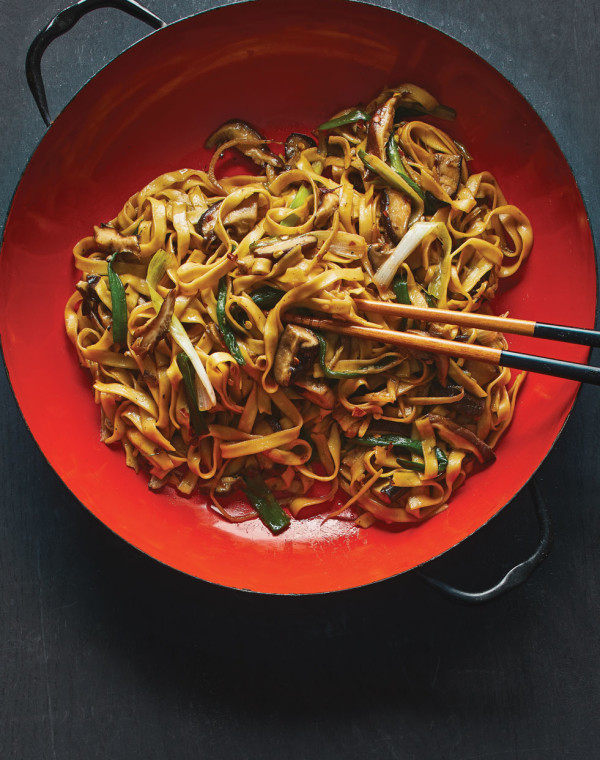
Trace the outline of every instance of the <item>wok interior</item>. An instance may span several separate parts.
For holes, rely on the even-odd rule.
[[[596,281],[594,256],[583,205],[570,171],[548,131],[527,104],[501,76],[458,43],[421,24],[371,6],[342,3],[303,3],[301,10],[261,1],[217,10],[174,25],[146,39],[114,61],[78,94],[57,120],[32,159],[16,195],[7,226],[3,254],[1,325],[5,358],[23,414],[48,460],[78,498],[110,528],[143,551],[180,570],[224,585],[276,593],[308,593],[351,587],[406,571],[455,545],[495,515],[530,478],[557,436],[575,399],[575,383],[531,374],[522,390],[513,424],[497,448],[498,461],[466,481],[443,514],[410,530],[356,529],[350,521],[295,520],[284,536],[274,537],[257,521],[231,526],[206,508],[203,496],[151,495],[144,479],[126,468],[120,452],[108,450],[99,440],[99,414],[87,379],[63,333],[62,312],[75,280],[70,250],[94,225],[112,219],[129,196],[162,172],[185,167],[205,167],[209,156],[202,143],[218,124],[232,117],[244,118],[273,139],[284,139],[290,131],[309,131],[340,109],[370,100],[384,85],[413,81],[459,112],[456,123],[440,125],[468,147],[474,158],[470,171],[488,169],[496,176],[507,198],[531,217],[535,238],[534,251],[518,277],[498,296],[493,309],[519,317],[591,327],[594,321]],[[584,362],[588,350],[540,342],[537,353]],[[44,392],[53,403],[40,405],[40,384],[31,367],[43,368]],[[532,344],[511,337],[510,349],[525,350]],[[27,313],[16,321],[12,316],[21,312],[26,287]]]

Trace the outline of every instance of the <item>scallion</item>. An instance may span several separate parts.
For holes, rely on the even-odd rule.
[[[245,492],[250,502],[257,512],[261,520],[272,533],[276,535],[280,533],[288,527],[290,523],[290,518],[273,495],[267,486],[262,477],[258,472],[254,471],[249,473],[245,473],[243,477],[245,484]]]
[[[333,129],[360,121],[364,121],[366,122],[370,121],[370,115],[359,109],[353,109],[342,114],[324,123],[317,127],[317,130],[321,131]]]
[[[108,283],[111,295],[112,315],[112,322],[113,338],[115,342],[121,345],[126,345],[127,337],[127,310],[125,289],[121,280],[114,270],[112,264],[117,253],[115,253],[107,259]]]
[[[319,362],[322,370],[326,377],[333,379],[347,379],[360,377],[380,371],[384,370],[394,361],[394,357],[390,356],[385,360],[356,370],[340,371],[330,369],[326,362],[326,358],[327,344],[325,339],[319,333],[315,333],[319,343]]]
[[[227,284],[226,279],[224,276],[219,283],[217,302],[217,318],[219,327],[226,345],[231,355],[239,365],[245,365],[245,360],[242,354],[236,337],[227,319],[226,309],[227,297]]]
[[[184,388],[189,411],[191,426],[196,434],[200,435],[208,431],[206,420],[198,405],[198,398],[195,380],[195,374],[193,366],[189,358],[186,353],[182,352],[177,354],[176,361],[183,378]]]
[[[346,439],[351,445],[359,445],[369,447],[382,446],[405,449],[419,456],[423,456],[423,449],[421,441],[403,436],[390,434],[388,435],[359,437]],[[440,473],[444,472],[448,463],[447,455],[439,448],[435,446],[435,453],[438,464],[438,469]]]

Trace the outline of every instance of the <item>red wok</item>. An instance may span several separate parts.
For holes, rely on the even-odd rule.
[[[248,120],[274,139],[310,129],[344,107],[370,99],[385,86],[413,80],[458,112],[451,131],[473,154],[472,170],[490,169],[508,197],[531,218],[535,236],[534,252],[515,280],[504,287],[493,307],[519,317],[593,328],[596,305],[595,257],[585,210],[571,171],[550,133],[523,97],[495,70],[464,46],[420,22],[368,5],[332,0],[305,0],[300,4],[258,0],[215,10],[160,29],[126,51],[90,81],[53,122],[22,176],[7,222],[0,262],[0,331],[6,365],[21,411],[47,460],[78,499],[115,533],[152,557],[187,574],[230,587],[269,593],[305,594],[351,588],[407,572],[450,549],[490,520],[531,478],[556,439],[575,401],[578,385],[571,381],[533,374],[526,380],[511,429],[499,443],[497,463],[466,481],[444,513],[409,530],[359,529],[350,522],[313,517],[295,521],[287,532],[275,538],[258,520],[232,526],[211,510],[200,495],[187,500],[170,493],[149,493],[145,477],[125,467],[123,454],[99,442],[99,415],[89,383],[63,331],[63,309],[76,281],[71,248],[99,222],[113,218],[129,196],[162,172],[184,167],[207,167],[204,139],[220,123],[235,116]],[[541,342],[540,354],[585,363],[589,349]],[[527,351],[526,339],[510,338],[510,349]],[[553,294],[576,291],[578,298],[560,299],[560,315]],[[57,34],[73,22],[64,17]]]

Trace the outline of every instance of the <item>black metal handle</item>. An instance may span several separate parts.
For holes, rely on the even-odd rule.
[[[525,561],[510,570],[498,584],[486,590],[479,592],[467,592],[453,587],[420,571],[416,571],[420,578],[444,595],[454,600],[470,604],[476,604],[485,602],[495,599],[526,581],[534,571],[549,554],[552,541],[552,525],[550,516],[537,483],[533,477],[529,485],[538,520],[540,532],[539,543],[534,553]]]
[[[155,29],[160,29],[168,24],[134,0],[79,0],[77,3],[59,12],[35,38],[29,48],[26,59],[26,71],[27,81],[35,102],[46,125],[50,127],[51,121],[44,85],[41,72],[41,62],[43,54],[51,42],[71,29],[81,17],[99,8],[110,7],[120,10],[148,24]]]

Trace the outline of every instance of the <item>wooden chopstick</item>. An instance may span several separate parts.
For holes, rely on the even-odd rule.
[[[415,350],[441,353],[454,357],[477,360],[511,368],[530,371],[592,384],[600,385],[600,368],[548,358],[484,346],[442,339],[410,333],[385,329],[377,326],[372,327],[345,323],[341,321],[299,316],[289,313],[284,316],[284,321],[316,330],[341,334],[409,348]]]
[[[354,299],[354,304],[363,311],[391,316],[410,318],[420,321],[441,323],[548,339],[590,346],[600,346],[600,331],[497,316],[448,310],[423,308],[404,304],[363,299]]]

